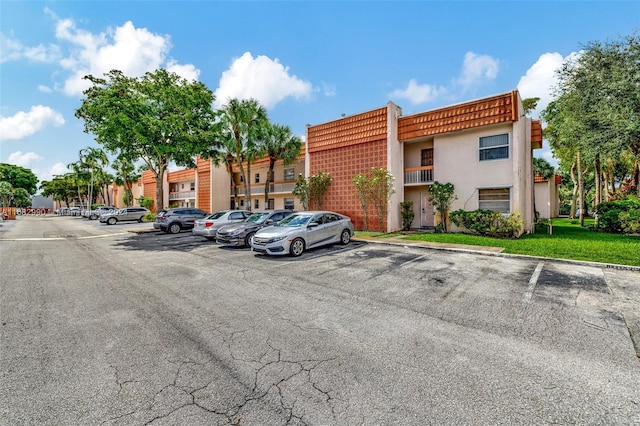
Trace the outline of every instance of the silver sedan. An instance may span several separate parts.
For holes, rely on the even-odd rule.
[[[282,220],[277,225],[265,228],[257,232],[251,241],[252,251],[274,255],[284,255],[299,256],[307,249],[335,243],[348,244],[354,232],[354,227],[349,217],[337,213],[326,211],[313,211],[296,213]]]

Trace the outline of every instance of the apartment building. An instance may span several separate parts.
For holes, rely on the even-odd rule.
[[[524,220],[524,231],[533,231],[534,219],[532,159],[534,150],[542,146],[542,123],[524,116],[521,98],[516,90],[494,96],[415,114],[404,116],[400,107],[391,102],[380,108],[328,122],[307,127],[306,162],[307,174],[315,174],[321,171],[331,174],[333,181],[327,192],[324,207],[350,216],[357,229],[362,229],[364,214],[355,194],[351,180],[357,173],[365,173],[372,168],[386,168],[394,176],[395,192],[391,195],[387,223],[375,223],[375,215],[369,214],[369,228],[391,231],[401,229],[400,201],[413,200],[415,217],[412,228],[434,227],[437,219],[429,199],[429,185],[435,181],[454,184],[456,198],[451,209],[475,210],[479,208],[497,210],[504,214],[517,213]]]
[[[235,164],[230,174],[224,165],[216,166],[211,161],[197,158],[197,168],[173,171],[166,174],[163,184],[164,199],[161,208],[170,206],[185,207],[194,207],[211,212],[237,207],[241,209],[248,209],[247,190],[251,191],[251,210],[280,209],[302,210],[301,204],[292,194],[293,188],[299,174],[305,174],[305,156],[303,151],[295,162],[284,166],[282,159],[275,163],[272,177],[268,180],[269,158],[262,158],[252,163],[248,183],[244,182],[239,168]],[[147,171],[142,174],[143,195],[155,199],[155,178],[152,172]]]
[[[437,217],[429,200],[429,185],[436,181],[455,185],[455,199],[451,209],[475,210],[479,208],[497,210],[504,214],[516,213],[524,220],[524,231],[533,231],[535,211],[534,205],[534,181],[532,169],[533,150],[542,147],[542,127],[540,121],[525,117],[519,91],[510,92],[424,112],[403,116],[401,108],[392,102],[383,107],[319,124],[307,126],[307,140],[302,154],[294,164],[284,166],[280,160],[276,166],[273,179],[267,182],[268,158],[261,159],[252,164],[249,182],[243,182],[236,165],[230,175],[224,167],[215,167],[208,161],[199,159],[197,168],[167,173],[164,205],[194,206],[209,211],[231,208],[236,200],[238,208],[247,208],[247,190],[251,190],[252,210],[288,208],[302,210],[299,200],[290,193],[300,172],[308,177],[321,171],[331,175],[332,181],[324,200],[323,208],[351,216],[357,230],[364,227],[364,214],[355,194],[352,179],[357,173],[365,173],[372,168],[386,168],[394,176],[394,186],[385,223],[376,223],[375,214],[369,214],[368,228],[390,231],[401,229],[400,201],[413,200],[415,217],[412,228],[427,228],[437,225]],[[143,174],[144,195],[154,197],[155,181],[149,172]],[[550,193],[552,184],[535,193],[542,202],[552,203],[556,196]],[[265,199],[265,184],[269,184],[269,196]],[[544,213],[554,214],[554,209]]]

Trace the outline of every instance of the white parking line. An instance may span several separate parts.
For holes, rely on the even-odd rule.
[[[521,322],[523,318],[527,308],[530,303],[536,285],[545,262],[539,262],[531,277],[526,291],[517,314],[518,321]]]

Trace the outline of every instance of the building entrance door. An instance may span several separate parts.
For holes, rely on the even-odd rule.
[[[429,202],[429,191],[421,192],[421,217],[420,226],[424,228],[427,227],[434,227],[434,208],[431,202]]]

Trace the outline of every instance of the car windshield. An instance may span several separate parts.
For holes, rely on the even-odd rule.
[[[269,213],[254,213],[245,220],[246,222],[253,223],[260,223],[264,222],[269,215]]]
[[[276,226],[285,227],[283,226],[292,227],[299,227],[304,226],[308,223],[311,218],[311,215],[291,215],[279,222]]]
[[[226,212],[222,211],[221,212],[217,212],[210,215],[205,218],[205,219],[210,220],[214,220],[218,219],[223,216]]]

